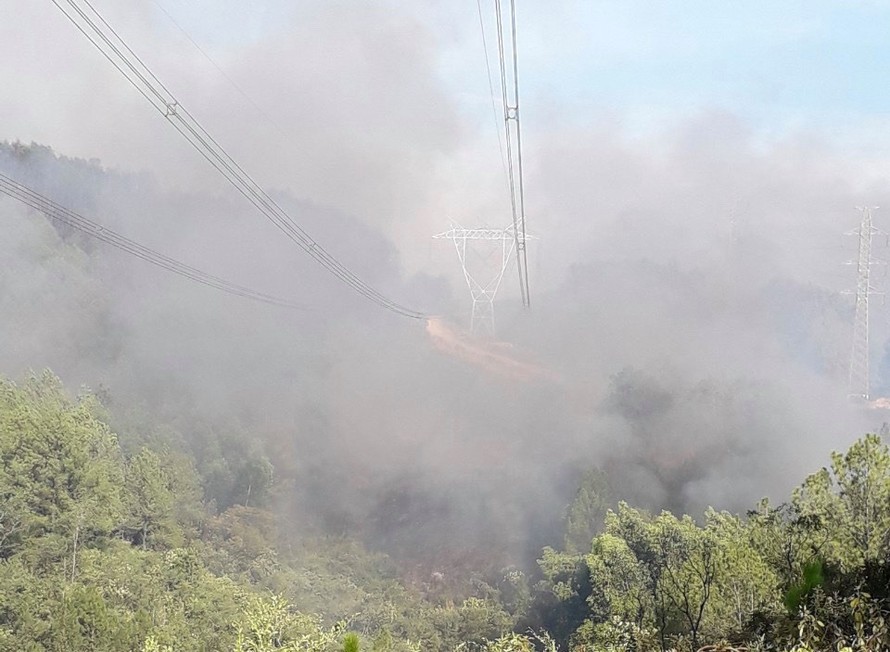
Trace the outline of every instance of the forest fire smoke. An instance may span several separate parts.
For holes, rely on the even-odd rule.
[[[426,329],[436,349],[476,367],[505,378],[527,382],[538,380],[557,381],[558,377],[555,373],[540,366],[518,360],[504,352],[511,346],[507,343],[495,341],[487,342],[474,338],[468,334],[460,332],[440,318],[434,317],[427,320]]]

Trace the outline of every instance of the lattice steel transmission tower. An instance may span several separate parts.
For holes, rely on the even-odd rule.
[[[873,225],[872,207],[860,207],[861,217],[860,227],[847,235],[858,235],[858,256],[855,262],[857,269],[857,282],[855,294],[855,312],[848,388],[850,397],[868,400],[870,395],[869,342],[869,297],[874,294],[880,294],[871,286],[871,266],[877,263],[871,256],[873,236],[882,232]]]
[[[494,301],[506,270],[516,250],[516,234],[512,224],[503,229],[477,228],[468,229],[455,224],[448,230],[433,236],[433,238],[451,240],[454,244],[472,300],[470,329],[473,334],[493,337],[495,333]],[[495,246],[489,248],[485,255],[473,247],[473,243],[479,243],[485,241]],[[469,258],[476,254],[476,262],[482,264],[474,267]],[[525,235],[523,241],[534,238]]]

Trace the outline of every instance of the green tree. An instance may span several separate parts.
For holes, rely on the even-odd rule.
[[[601,593],[605,601],[604,607],[599,610],[604,618],[607,614],[624,622],[634,623],[638,627],[650,626],[654,623],[655,605],[649,581],[649,572],[645,565],[638,560],[623,538],[610,533],[605,533],[594,539],[591,552],[587,558],[587,564],[590,570],[591,581],[597,593]]]
[[[242,594],[241,598],[247,605],[237,626],[237,636],[233,652],[272,652],[280,650],[290,652],[329,652],[339,642],[345,623],[340,623],[332,628],[323,628],[320,618],[303,614],[293,611],[285,599],[280,596],[265,596]]]
[[[868,434],[854,443],[846,453],[833,452],[830,470],[825,468],[809,477],[793,494],[792,505],[801,516],[816,519],[826,535],[827,541],[822,551],[826,560],[836,564],[843,570],[860,568],[868,564],[876,564],[885,559],[890,546],[890,450],[877,434]]]
[[[516,621],[522,620],[527,614],[532,601],[531,590],[526,576],[519,568],[508,568],[503,571],[502,576],[497,586],[497,591],[499,600],[507,612],[511,614]]]
[[[739,633],[746,628],[755,614],[776,614],[779,607],[778,599],[781,580],[761,548],[753,525],[732,514],[710,510],[706,514],[707,525],[719,542],[722,552],[720,573],[717,578],[715,595],[717,599],[713,600],[713,620],[723,628],[722,634],[734,627]]]
[[[535,647],[532,641],[528,637],[513,633],[511,633],[490,641],[486,642],[483,648],[484,652],[535,652]]]
[[[235,474],[231,500],[232,504],[238,504],[248,507],[264,507],[267,501],[274,479],[274,467],[265,456],[250,458],[243,463]]]
[[[598,470],[591,470],[583,475],[579,487],[573,500],[567,509],[565,521],[565,550],[570,553],[583,554],[589,551],[593,537],[603,530],[605,516],[609,508],[611,500],[608,484],[604,474]]]
[[[819,559],[822,549],[827,541],[827,537],[822,525],[821,516],[800,514],[797,508],[790,504],[783,504],[777,507],[772,507],[767,499],[762,499],[755,510],[748,511],[747,529],[753,546],[777,576],[781,587],[785,589],[798,581],[804,568]]]
[[[585,639],[590,646],[597,642],[591,636],[605,635],[604,644],[632,635],[645,638],[645,632],[657,631],[662,649],[667,649],[677,636],[688,637],[694,648],[705,638],[717,639],[742,628],[754,612],[776,603],[776,578],[755,548],[745,525],[738,518],[711,510],[706,513],[704,525],[699,527],[689,515],[679,518],[666,511],[654,518],[621,502],[617,511],[607,513],[605,532],[595,538],[587,562],[593,588],[589,600],[592,627],[586,629]]]
[[[600,601],[591,599],[592,593],[591,575],[585,555],[571,554],[545,547],[542,552],[542,557],[536,561],[543,577],[535,586],[535,593],[529,620],[535,628],[542,628],[551,634],[561,646],[566,646],[572,634],[586,619],[590,618],[592,605],[599,605]]]
[[[149,539],[159,537],[164,542],[181,538],[174,517],[174,506],[176,499],[171,487],[171,479],[162,466],[160,458],[156,453],[147,448],[142,448],[137,455],[129,460],[126,471],[126,479],[128,490],[127,508],[128,512],[125,529],[131,533],[133,542],[145,549],[149,544]]]
[[[118,617],[103,595],[100,588],[75,584],[65,590],[62,597],[61,607],[56,614],[52,626],[52,648],[58,649],[89,650],[97,652],[114,652],[125,649],[132,649],[138,645],[138,636],[135,624],[132,620]]]
[[[448,607],[436,610],[431,613],[435,626],[441,637],[441,649],[452,650],[462,643],[482,645],[488,640],[496,639],[510,631],[512,624],[512,619],[499,604],[491,600],[471,597],[466,599],[458,607]]]
[[[701,631],[719,575],[724,569],[723,559],[724,551],[711,527],[699,528],[688,514],[679,519],[668,512],[663,512],[653,524],[660,558],[659,563],[664,588],[668,598],[685,622],[694,649],[698,649]]]
[[[672,602],[666,590],[665,567],[668,559],[662,548],[658,533],[658,528],[653,525],[651,516],[626,504],[622,501],[615,512],[610,511],[606,518],[606,534],[610,534],[623,540],[642,570],[642,580],[645,591],[648,595],[648,603],[651,607],[651,614],[645,614],[637,620],[639,627],[652,626],[658,631],[663,649],[667,649],[669,636],[682,631],[676,622],[676,612],[672,608]]]
[[[67,554],[68,575],[72,578],[76,573],[78,552],[86,545],[111,534],[120,521],[123,513],[122,488],[122,461],[116,438],[97,417],[98,403],[89,395],[72,402],[64,393],[59,380],[48,372],[40,376],[33,376],[21,387],[7,380],[0,380],[0,501],[5,520],[14,531],[3,543],[7,556],[17,548],[16,543],[27,537],[44,537],[42,553],[54,558]]]

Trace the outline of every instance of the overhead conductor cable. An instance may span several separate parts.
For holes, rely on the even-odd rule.
[[[160,112],[199,153],[257,209],[290,239],[341,281],[378,305],[400,315],[416,319],[425,319],[424,314],[401,305],[385,296],[364,281],[334,257],[298,225],[277,202],[266,193],[180,103],[124,41],[88,0],[50,0],[141,94],[156,110]]]
[[[501,162],[503,168],[505,181],[508,179],[508,174],[506,159],[502,139],[501,124],[496,105],[496,99],[493,80],[489,58],[489,51],[485,28],[485,24],[482,7],[481,0],[477,0],[477,13],[478,13],[482,47],[490,95],[492,112],[493,116]],[[511,190],[508,182],[507,188],[508,196]]]
[[[271,305],[306,311],[307,307],[299,303],[254,290],[207,273],[144,246],[82,216],[64,207],[0,172],[0,192],[42,213],[51,219],[64,224],[78,231],[159,267],[206,286],[215,288],[227,293]]]
[[[521,296],[524,304],[527,308],[530,304],[526,243],[526,231],[519,98],[517,36],[515,0],[509,0],[510,46],[512,65],[510,71],[507,64],[504,21],[503,10],[501,0],[494,0],[496,15],[499,66],[503,108],[507,163],[514,237]],[[508,77],[512,77],[512,84],[508,83]]]

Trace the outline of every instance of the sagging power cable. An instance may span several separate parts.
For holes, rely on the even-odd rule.
[[[70,210],[28,187],[0,172],[0,192],[42,213],[51,219],[66,225],[88,236],[178,275],[201,284],[234,295],[264,303],[297,310],[307,310],[307,307],[299,303],[254,290],[202,271],[149,248],[121,235]]]
[[[296,223],[285,210],[260,187],[162,83],[88,0],[50,0],[75,26],[112,64],[157,111],[161,113],[192,146],[261,213],[291,240],[342,282],[374,303],[395,313],[415,319],[425,319],[425,314],[401,305],[379,292],[335,258]]]
[[[519,95],[517,36],[515,0],[509,0],[509,42],[511,66],[507,62],[504,12],[501,0],[494,0],[496,18],[498,54],[503,110],[506,151],[512,218],[521,296],[524,305],[529,307],[530,301],[526,241],[526,230]]]
[[[508,181],[508,174],[506,158],[504,151],[503,138],[501,126],[501,122],[496,105],[497,100],[494,89],[494,85],[489,56],[488,40],[486,36],[485,23],[482,7],[482,0],[477,0],[477,11],[481,36],[481,41],[490,95],[491,105],[500,158],[503,169],[505,181]],[[510,193],[510,188],[508,183],[507,188],[508,193]]]
[[[250,96],[196,40],[174,17],[159,0],[151,0],[161,12],[206,61],[210,63],[227,82],[250,106],[252,111],[256,112],[284,138],[289,138],[284,130],[258,103],[254,98]]]

